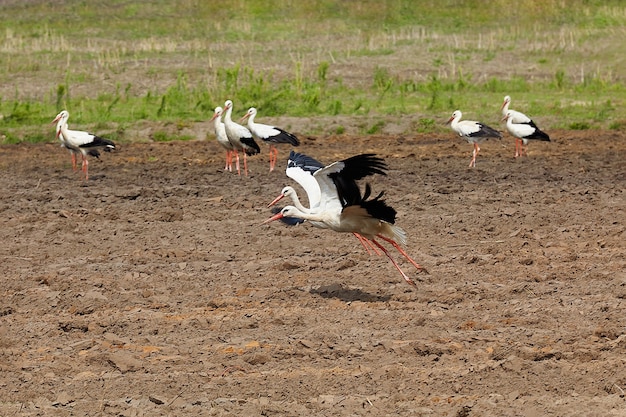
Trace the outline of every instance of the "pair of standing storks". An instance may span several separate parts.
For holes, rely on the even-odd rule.
[[[516,143],[515,158],[522,156],[526,153],[523,146],[528,144],[529,140],[551,141],[549,136],[538,128],[532,119],[521,112],[509,109],[511,98],[507,95],[504,99],[501,110],[503,116],[502,120],[507,122],[506,126],[509,133],[516,138]],[[500,139],[502,135],[499,131],[481,122],[467,120],[461,121],[462,114],[460,110],[456,110],[447,122],[456,133],[465,138],[468,142],[473,144],[474,148],[469,167],[474,167],[476,162],[476,158],[480,150],[479,143],[489,138],[496,138]]]

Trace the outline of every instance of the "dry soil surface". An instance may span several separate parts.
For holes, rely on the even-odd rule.
[[[290,228],[278,222],[261,225],[272,213],[266,206],[290,180],[283,174],[288,149],[281,149],[279,169],[269,174],[266,145],[261,155],[250,158],[250,177],[223,172],[223,152],[214,141],[128,144],[92,163],[87,183],[71,170],[69,154],[56,144],[0,146],[0,280],[0,415],[44,416],[222,416],[282,415],[291,416],[626,416],[626,256],[625,233],[626,135],[622,132],[551,132],[552,143],[531,143],[528,158],[514,159],[513,138],[484,143],[476,169],[467,168],[472,147],[451,133],[441,135],[308,137],[298,150],[326,163],[367,151],[383,155],[390,168],[388,176],[370,178],[375,194],[385,189],[387,202],[398,211],[398,224],[409,233],[408,253],[430,271],[422,275],[392,249],[402,268],[418,283],[417,289],[407,285],[385,256],[369,255],[352,235],[316,229],[307,224]]]

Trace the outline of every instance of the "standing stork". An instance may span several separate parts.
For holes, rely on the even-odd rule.
[[[73,167],[76,163],[76,154],[80,153],[82,158],[82,171],[84,175],[84,179],[88,180],[88,163],[87,155],[99,158],[100,154],[99,150],[110,151],[116,148],[115,144],[111,141],[84,131],[69,130],[67,122],[69,117],[69,112],[63,109],[51,123],[57,123],[57,131],[56,136],[62,141],[63,145],[72,152],[73,160]]]
[[[269,143],[269,159],[270,167],[269,171],[271,172],[275,169],[275,165],[278,158],[278,151],[275,144],[283,144],[287,143],[293,146],[299,146],[300,142],[296,136],[280,128],[255,122],[254,120],[257,114],[257,108],[251,107],[239,122],[243,122],[245,119],[249,119],[247,125],[249,130],[255,139]]]
[[[224,116],[223,118],[225,127],[226,135],[236,151],[240,151],[243,152],[244,160],[244,172],[246,176],[248,175],[247,162],[247,155],[251,156],[260,153],[260,148],[254,139],[250,131],[245,127],[233,121],[232,120],[233,101],[227,100],[224,106]],[[238,152],[236,152],[236,156],[237,166],[239,166],[239,159]],[[237,174],[240,174],[239,169]]]
[[[406,245],[406,234],[404,230],[395,224],[396,211],[382,200],[383,192],[371,200],[371,187],[367,184],[363,195],[352,179],[366,176],[370,172],[380,173],[385,166],[381,159],[371,154],[363,154],[334,163],[320,169],[313,174],[319,185],[322,198],[318,207],[305,212],[293,206],[286,206],[278,213],[264,222],[266,223],[286,217],[293,217],[322,223],[333,231],[340,232],[356,233],[377,247],[385,254],[407,283],[415,287],[417,285],[406,275],[388,251],[377,239],[383,240],[389,243],[420,271],[426,271],[423,267],[415,262],[399,245]]]
[[[72,169],[75,171],[77,170],[77,156],[80,152],[67,143],[61,132],[61,128],[63,124],[67,122],[67,118],[59,117],[61,113],[50,123],[52,124],[57,123],[56,128],[56,136],[59,140],[61,142],[61,146],[65,148],[70,152],[71,156]],[[99,152],[95,149],[93,149],[88,152],[89,156],[99,157]],[[69,112],[68,115],[69,118]]]
[[[234,148],[232,144],[229,140],[226,134],[224,122],[223,124],[222,119],[223,109],[219,106],[215,108],[213,117],[210,121],[214,123],[214,128],[215,134],[217,141],[221,146],[225,148],[226,154],[225,171],[232,171],[232,156],[233,152],[237,152]],[[237,170],[239,173],[238,157],[237,159]]]
[[[525,152],[523,146],[528,144],[529,139],[544,141],[550,141],[549,135],[542,131],[533,123],[515,123],[513,111],[508,111],[504,118],[501,120],[506,121],[506,126],[509,133],[516,138],[516,153],[515,157],[518,157],[518,142],[519,144],[519,156],[522,156]]]
[[[511,121],[513,125],[526,125],[530,127],[530,129],[522,128],[527,132],[534,130],[541,132],[545,136],[534,138],[521,138],[512,133],[507,122],[507,129],[512,135],[516,137],[515,158],[525,155],[523,145],[527,145],[529,139],[550,140],[548,135],[541,131],[536,125],[533,120],[523,113],[515,110],[509,110],[509,106],[511,101],[511,97],[507,95],[504,99],[501,109],[502,115],[503,116],[502,121]],[[517,129],[522,129],[521,127]]]
[[[464,137],[468,143],[472,143],[474,147],[469,167],[475,167],[476,158],[480,150],[479,143],[489,138],[501,138],[502,134],[498,131],[480,122],[466,120],[460,121],[463,112],[456,110],[445,124],[450,124],[451,128],[460,136]]]

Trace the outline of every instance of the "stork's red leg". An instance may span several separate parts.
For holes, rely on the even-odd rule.
[[[379,234],[377,236],[384,240],[388,242],[392,245],[411,263],[419,270],[428,273],[428,271],[423,267],[412,259],[403,249],[398,243],[391,239]]]
[[[417,287],[415,283],[403,272],[397,263],[391,256],[387,250],[379,243],[374,239],[370,240],[377,246],[379,247],[392,263],[401,274],[406,282],[410,285]]]
[[[377,248],[373,245],[371,241],[358,233],[354,232],[353,231],[354,236],[359,240],[361,244],[365,249],[368,253],[370,255],[372,254],[371,250],[373,250],[376,255],[380,255],[380,253]]]
[[[228,150],[226,152],[226,159],[225,166],[224,170],[226,171],[230,171],[230,164],[231,152],[232,151]]]
[[[272,172],[275,168],[278,156],[278,152],[276,148],[273,144],[270,144],[269,151],[269,157],[270,167],[269,171]]]
[[[232,151],[234,152],[236,160],[236,168],[238,175],[241,175],[240,170],[240,160],[239,155],[237,150]]]
[[[88,180],[88,161],[85,155],[82,155],[82,170],[84,174],[84,177],[85,181]]]
[[[474,143],[474,150],[472,154],[472,157],[469,167],[475,167],[475,165],[476,159],[480,150],[480,149],[477,143]]]

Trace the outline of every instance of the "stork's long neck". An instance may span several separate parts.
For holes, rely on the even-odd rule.
[[[219,116],[214,119],[214,126],[217,130],[222,122],[222,120],[221,116]]]
[[[57,134],[59,137],[58,133],[60,132],[63,136],[63,137],[67,139],[69,137],[68,133],[68,129],[67,120],[63,118],[58,122],[57,129]]]
[[[290,195],[293,205],[299,210],[303,212],[310,213],[310,209],[304,207],[295,191],[293,191]]]
[[[224,122],[225,124],[229,124],[232,123],[231,115],[232,113],[232,106],[231,106],[227,108],[224,115],[223,116]]]
[[[455,131],[459,133],[460,133],[458,127],[460,118],[458,116],[454,118],[450,124],[451,128]]]
[[[316,213],[310,211],[305,208],[305,210],[304,211],[294,206],[296,214],[295,217],[310,221],[317,222],[324,222],[328,219],[324,216],[324,212]]]
[[[61,119],[57,122],[56,129],[56,133],[57,137],[61,142],[65,142],[64,137],[62,134],[62,130],[64,123],[65,125],[65,120]]]
[[[509,105],[510,103],[509,101],[505,101],[503,104],[502,109],[502,115],[505,117],[509,109]]]

